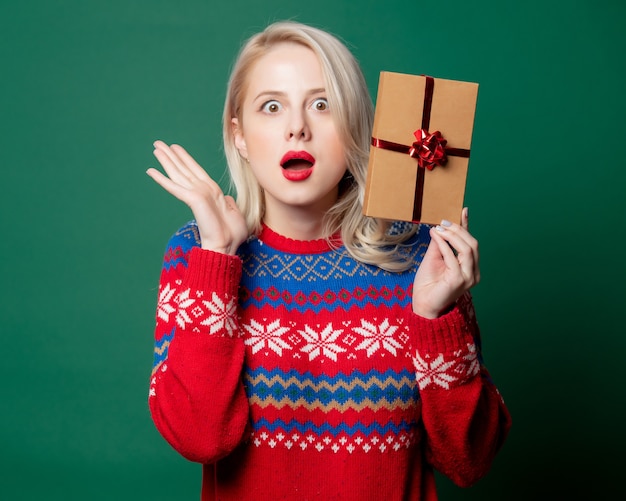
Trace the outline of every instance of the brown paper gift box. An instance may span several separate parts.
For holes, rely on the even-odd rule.
[[[422,128],[424,109],[431,105],[428,132],[440,131],[447,143],[447,148],[466,150],[467,158],[447,153],[447,164],[435,166],[431,171],[418,166],[418,161],[408,154],[371,146],[363,211],[364,215],[386,219],[438,224],[444,219],[459,223],[463,204],[478,91],[478,84],[451,80],[381,71],[378,90],[372,138],[400,144],[409,148],[416,140],[413,132]],[[428,101],[427,78],[432,82],[432,98]],[[423,170],[423,184],[418,181],[418,169]]]

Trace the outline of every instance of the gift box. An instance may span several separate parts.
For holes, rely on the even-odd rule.
[[[376,103],[363,212],[365,215],[385,219],[439,224],[443,219],[460,223],[465,191],[478,90],[478,84],[474,83],[381,71]]]

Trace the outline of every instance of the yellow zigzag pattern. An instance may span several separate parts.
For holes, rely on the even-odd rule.
[[[170,344],[169,340],[162,342],[164,343],[160,346],[155,344],[154,348],[154,352],[156,356],[161,356],[168,348]],[[151,375],[153,375],[158,371],[162,364],[163,364],[164,360],[163,360],[154,365],[151,372]]]
[[[154,349],[154,353],[160,356],[161,355],[168,349],[170,343],[169,339],[168,341],[165,341],[160,347],[157,345],[155,345]]]
[[[411,386],[415,384],[415,380],[411,377],[405,376],[399,379],[394,379],[390,377],[383,381],[376,377],[372,376],[365,380],[354,378],[348,381],[340,380],[333,383],[322,379],[318,381],[310,379],[303,380],[293,376],[286,379],[277,374],[269,378],[264,374],[258,374],[255,378],[246,373],[245,379],[253,385],[257,385],[262,382],[269,386],[279,383],[284,387],[291,385],[296,385],[301,391],[308,387],[315,392],[322,390],[326,390],[334,392],[341,388],[351,391],[358,386],[368,391],[375,384],[384,389],[390,386],[399,389],[406,385]]]
[[[263,408],[271,406],[280,409],[287,407],[294,409],[303,408],[310,411],[319,410],[326,412],[333,410],[344,412],[348,410],[360,411],[364,409],[369,409],[375,411],[382,409],[392,410],[397,409],[406,410],[415,406],[416,399],[412,397],[406,401],[399,397],[390,401],[384,396],[380,398],[378,402],[374,402],[369,398],[365,398],[359,403],[348,397],[345,403],[335,401],[324,404],[319,399],[309,402],[302,397],[295,401],[287,397],[279,399],[269,396],[262,400],[258,395],[252,394],[249,399],[250,403]],[[392,387],[399,389],[406,385],[410,386],[414,384],[414,379],[404,376],[398,380],[391,378],[382,381],[375,377],[371,377],[366,381],[355,379],[348,381],[339,381],[332,383],[325,380],[316,381],[312,380],[303,381],[293,376],[285,379],[279,375],[275,375],[269,378],[264,374],[259,374],[255,378],[246,373],[245,380],[253,386],[263,382],[269,387],[277,383],[286,388],[293,385],[301,390],[308,389],[315,393],[324,390],[334,393],[341,388],[349,392],[360,386],[366,391],[374,385],[380,386],[382,392],[385,388]]]
[[[303,408],[309,411],[320,410],[327,413],[333,410],[344,412],[348,410],[359,411],[366,409],[377,411],[383,409],[391,411],[398,409],[405,410],[409,409],[415,406],[415,398],[405,402],[398,398],[390,402],[383,398],[378,403],[365,398],[361,403],[357,403],[349,399],[344,403],[334,402],[328,404],[324,404],[317,400],[308,403],[303,397],[296,401],[286,398],[279,400],[269,397],[263,400],[254,395],[248,399],[251,404],[255,404],[262,408],[266,408],[272,406],[280,410],[285,407],[293,409]]]

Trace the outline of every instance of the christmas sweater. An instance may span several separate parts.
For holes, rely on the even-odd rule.
[[[154,365],[150,384],[149,403],[153,421],[164,438],[184,457],[203,464],[202,500],[436,500],[433,469],[440,471],[461,486],[468,486],[486,474],[510,427],[509,413],[482,363],[478,327],[469,293],[440,318],[428,320],[412,313],[412,283],[429,241],[428,227],[422,225],[403,250],[416,266],[404,273],[394,273],[354,260],[337,240],[333,246],[325,240],[299,241],[284,238],[265,226],[260,235],[243,243],[235,257],[201,249],[197,227],[193,221],[172,236],[166,251],[161,275],[156,320]]]

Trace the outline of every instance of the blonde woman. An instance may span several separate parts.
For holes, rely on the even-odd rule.
[[[460,226],[443,220],[437,227],[393,225],[361,215],[373,110],[360,66],[344,45],[330,33],[298,23],[277,22],[251,38],[240,51],[229,82],[223,120],[225,153],[237,199],[227,196],[181,146],[156,141],[154,153],[166,173],[150,168],[148,175],[191,208],[195,219],[176,233],[167,246],[161,277],[155,337],[155,360],[149,399],[153,420],[160,433],[184,457],[203,464],[202,500],[275,500],[284,499],[397,500],[436,499],[433,468],[465,487],[486,474],[510,427],[509,413],[481,362],[479,334],[468,289],[479,281],[478,244],[468,231],[466,209]]]

